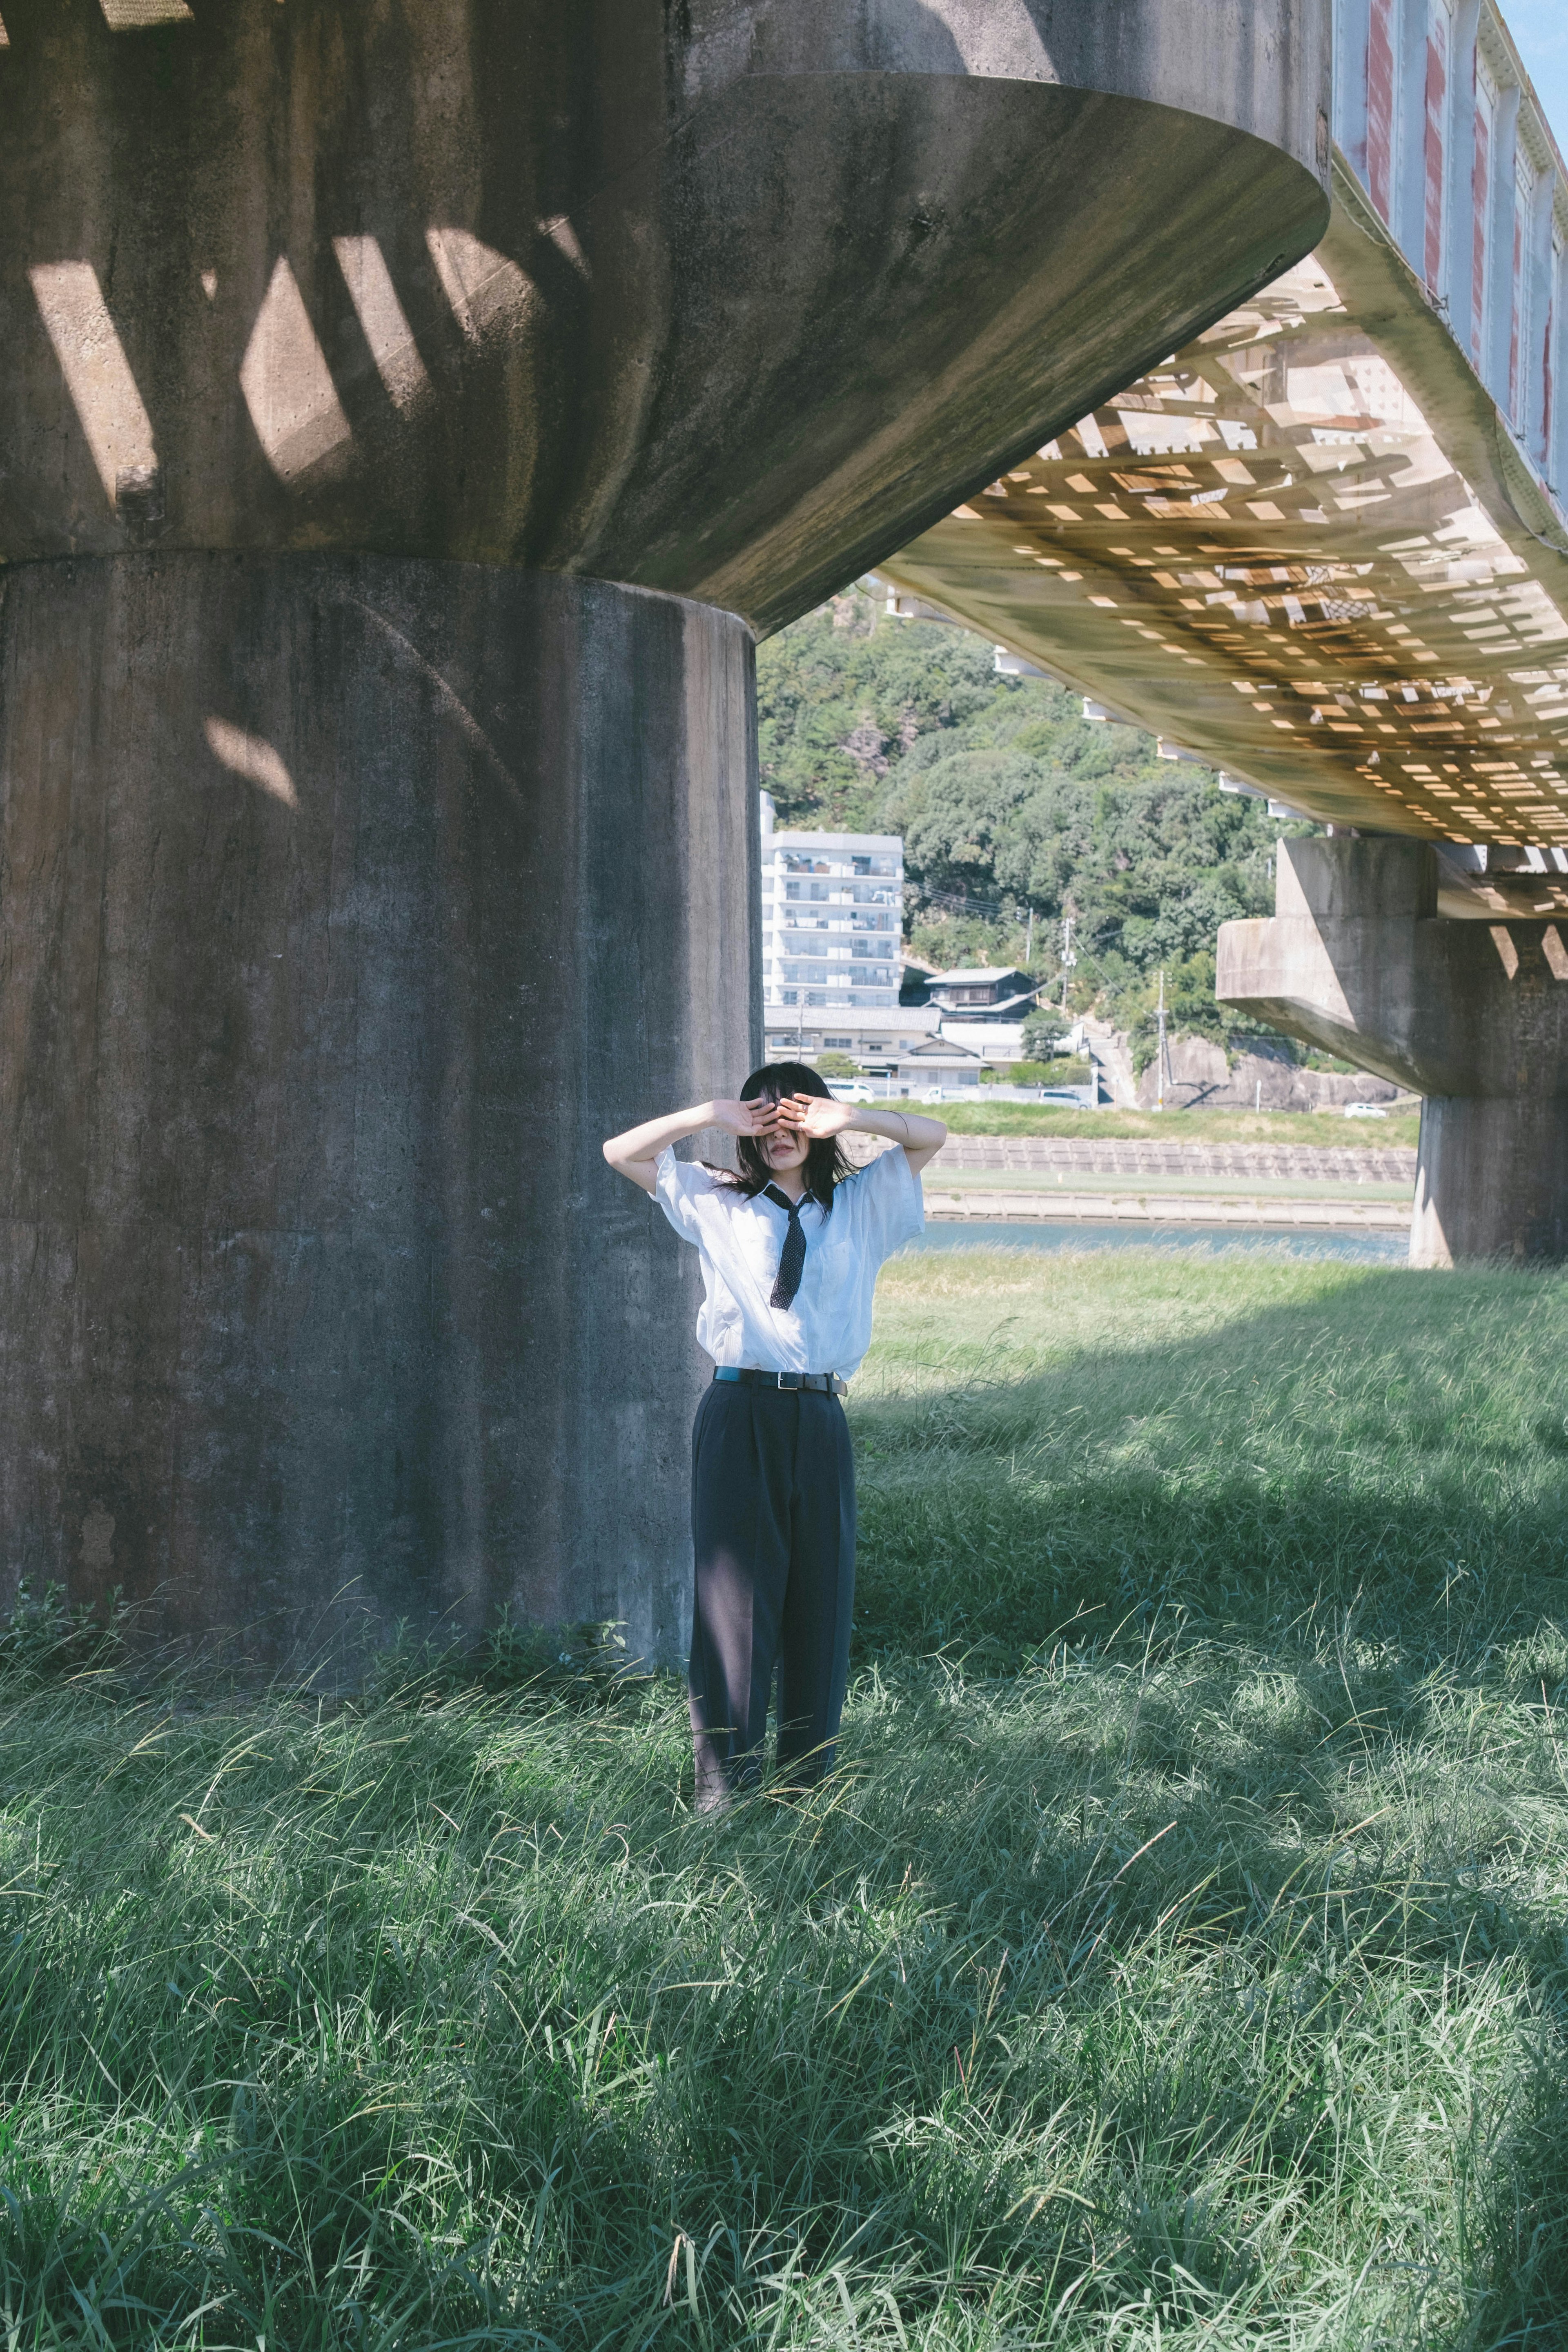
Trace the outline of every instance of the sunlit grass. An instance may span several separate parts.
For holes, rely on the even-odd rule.
[[[1310,1604],[1355,1608],[1360,1623],[1423,1645],[1445,1643],[1461,1601],[1467,1619],[1568,1606],[1563,1506],[1568,1485],[1568,1288],[1554,1279],[1495,1274],[1424,1275],[1237,1252],[1205,1260],[1134,1250],[1075,1260],[1018,1251],[909,1255],[882,1276],[880,1340],[858,1398],[868,1555],[858,1612],[868,1631],[900,1643],[994,1642],[1009,1665],[1083,1601],[1107,1624],[1182,1610],[1185,1622],[1271,1635]]]
[[[878,1350],[856,1397],[864,1528],[858,1659],[840,1777],[811,1801],[693,1819],[679,1687],[484,1695],[437,1675],[335,1711],[285,1691],[251,1704],[9,1678],[0,1723],[0,2315],[16,2345],[879,2347],[1548,2347],[1567,2336],[1568,1583],[1564,1583],[1568,1286],[1550,1277],[1422,1276],[1253,1256],[1191,1259],[1131,1252],[1090,1258],[906,1257],[885,1273]]]
[[[1338,1113],[1261,1113],[1175,1110],[1165,1113],[1108,1108],[1097,1111],[1059,1108],[1046,1105],[1006,1101],[988,1103],[981,1093],[973,1102],[943,1102],[939,1113],[954,1134],[1031,1135],[1204,1143],[1258,1142],[1307,1149],[1415,1147],[1418,1139],[1419,1113],[1400,1110],[1378,1120],[1348,1120]]]

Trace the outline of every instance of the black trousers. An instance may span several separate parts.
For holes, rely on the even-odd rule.
[[[778,1765],[795,1785],[815,1781],[831,1768],[846,1689],[853,1596],[856,1509],[853,1457],[844,1410],[835,1395],[767,1389],[756,1384],[713,1382],[699,1405],[693,1433],[692,1517],[696,1582],[689,1687],[700,1810],[723,1803],[733,1790],[757,1782],[775,1665],[779,1679]]]

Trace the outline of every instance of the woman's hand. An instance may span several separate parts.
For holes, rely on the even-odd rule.
[[[782,1097],[777,1104],[778,1121],[781,1126],[792,1129],[813,1140],[826,1139],[842,1132],[853,1124],[856,1115],[854,1107],[832,1098],[799,1094]]]
[[[772,1135],[776,1126],[776,1110],[771,1102],[710,1101],[648,1121],[604,1143],[604,1155],[609,1165],[651,1196],[657,1193],[658,1157],[666,1148],[708,1128],[719,1126],[734,1137]]]
[[[735,1138],[762,1137],[773,1133],[780,1123],[781,1106],[763,1097],[751,1100],[715,1100],[711,1105],[712,1123]]]

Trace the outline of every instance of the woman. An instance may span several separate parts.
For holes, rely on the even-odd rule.
[[[919,1171],[946,1139],[942,1123],[907,1111],[859,1109],[835,1100],[815,1069],[788,1061],[753,1071],[735,1100],[708,1102],[646,1123],[604,1144],[608,1163],[656,1198],[678,1234],[700,1250],[705,1295],[697,1336],[717,1366],[693,1425],[692,1519],[696,1580],[689,1682],[699,1808],[715,1807],[757,1779],[775,1664],[779,1671],[778,1764],[798,1786],[830,1769],[846,1688],[853,1590],[855,1527],[854,1462],[840,1399],[869,1345],[874,1280],[883,1260],[924,1226]],[[715,1126],[738,1139],[739,1174],[676,1160],[676,1141]],[[891,1138],[897,1148],[856,1171],[837,1139],[850,1130]]]

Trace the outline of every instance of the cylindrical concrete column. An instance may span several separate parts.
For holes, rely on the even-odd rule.
[[[1518,1263],[1568,1258],[1568,1095],[1543,1093],[1500,1097],[1430,1097],[1423,1102],[1410,1252],[1411,1265],[1446,1268],[1467,1259],[1503,1257]]]
[[[605,1168],[599,1146],[608,1125],[738,1084],[758,1044],[751,943],[755,878],[752,638],[742,622],[705,605],[598,582],[414,559],[207,553],[45,562],[0,573],[0,1500],[10,1570],[65,1578],[78,1598],[119,1584],[171,1633],[239,1627],[258,1655],[315,1654],[399,1618],[474,1637],[509,1601],[532,1620],[623,1619],[639,1652],[675,1651],[688,1574],[686,1426],[700,1379],[689,1274],[651,1206]]]

